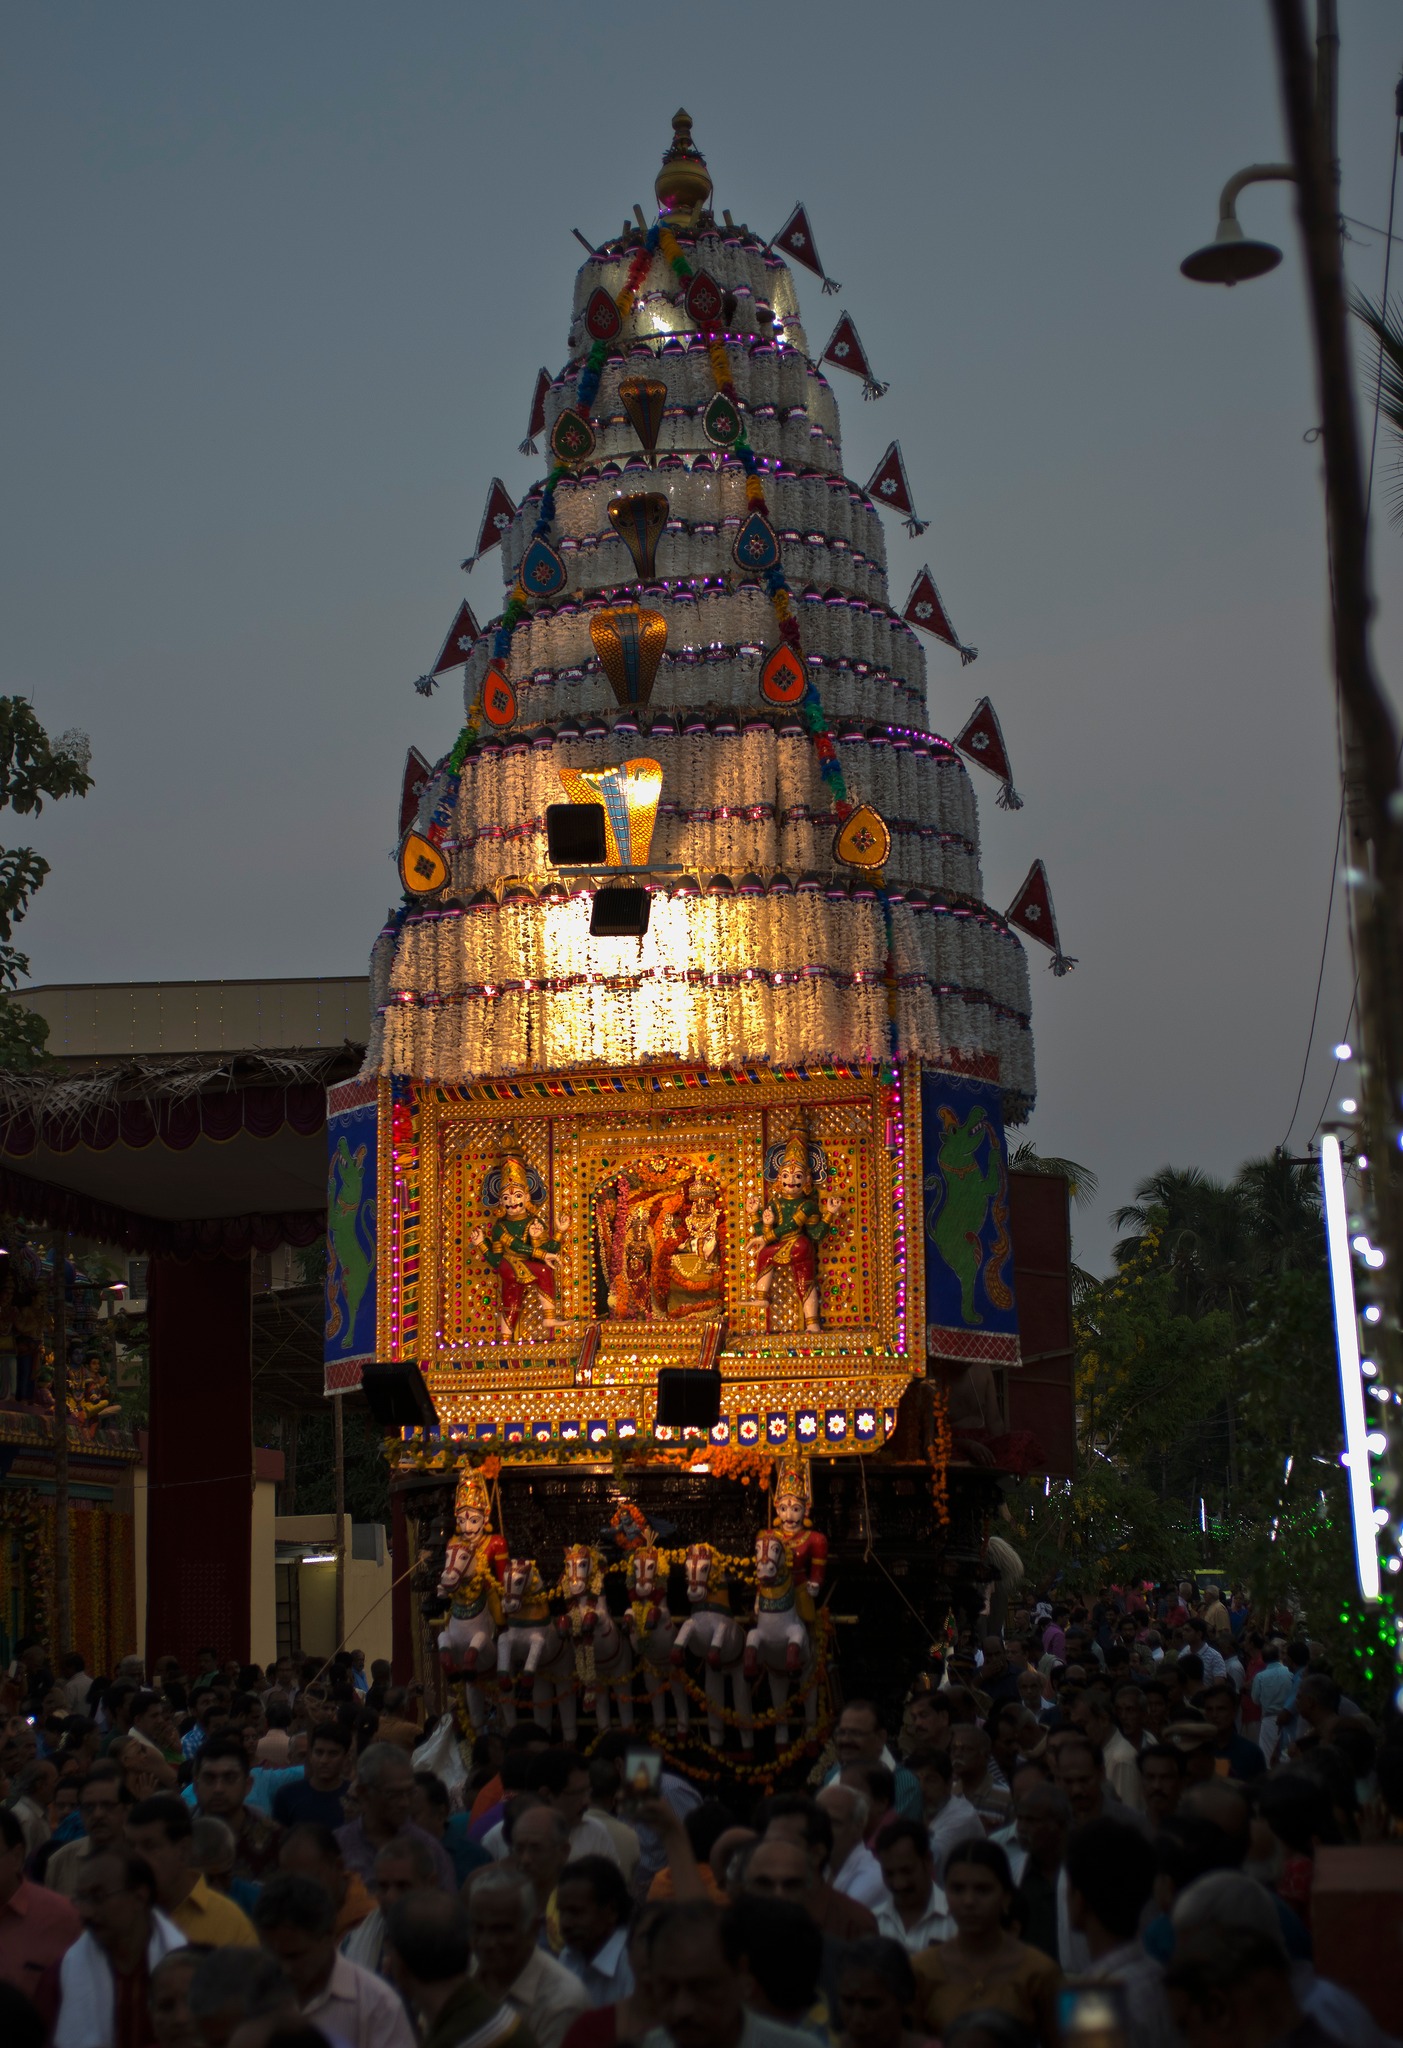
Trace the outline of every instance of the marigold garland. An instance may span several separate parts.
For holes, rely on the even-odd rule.
[[[945,1389],[937,1382],[928,1382],[931,1389],[931,1410],[932,1440],[925,1453],[932,1469],[930,1488],[938,1523],[943,1529],[949,1526],[948,1470],[953,1440]]]

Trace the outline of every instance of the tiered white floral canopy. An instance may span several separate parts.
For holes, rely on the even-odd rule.
[[[747,438],[758,459],[803,647],[853,802],[874,805],[892,830],[892,851],[882,878],[862,877],[833,858],[838,819],[803,718],[761,698],[760,668],[781,637],[769,595],[732,557],[746,509],[745,473],[734,455],[710,443],[702,419],[716,388],[706,340],[687,317],[682,284],[659,250],[602,368],[589,465],[557,481],[551,541],[568,568],[567,588],[516,626],[503,666],[517,691],[517,720],[503,733],[485,727],[463,763],[443,897],[420,904],[376,946],[373,997],[384,1018],[371,1059],[382,1073],[449,1082],[610,1066],[796,1067],[877,1062],[890,1054],[886,962],[895,965],[897,1046],[901,1059],[979,1074],[1000,1084],[1009,1121],[1028,1114],[1034,1086],[1027,969],[1020,941],[982,899],[976,806],[964,763],[932,727],[923,647],[890,606],[881,516],[864,491],[843,473],[838,405],[810,354],[790,271],[761,236],[706,214],[676,237],[694,269],[707,271],[726,293],[725,344]],[[642,940],[589,937],[591,883],[555,872],[546,856],[545,807],[566,800],[560,769],[601,769],[645,755],[663,768],[662,798],[651,853],[653,890],[649,931]],[[594,648],[590,620],[609,605],[633,602],[662,614],[668,640],[647,705],[620,708]],[[577,272],[568,362],[548,395],[546,433],[576,398],[592,295],[619,293],[644,241],[631,231],[604,247]],[[607,516],[611,500],[641,491],[664,494],[670,513],[646,584]],[[645,452],[618,391],[621,381],[645,376],[668,387],[656,451]],[[540,483],[524,499],[501,550],[511,587],[542,505]],[[490,627],[465,666],[466,704],[476,705],[494,649]],[[441,778],[424,795],[421,823],[443,790]]]

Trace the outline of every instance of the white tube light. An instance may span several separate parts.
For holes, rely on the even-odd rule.
[[[336,1562],[336,1552],[328,1553],[304,1554],[301,1559],[301,1563],[305,1565],[318,1565]]]
[[[1377,1553],[1356,1310],[1351,1260],[1342,1154],[1338,1138],[1328,1134],[1321,1140],[1321,1172],[1345,1433],[1354,1540],[1360,1589],[1365,1601],[1376,1602],[1380,1594],[1380,1573]]]

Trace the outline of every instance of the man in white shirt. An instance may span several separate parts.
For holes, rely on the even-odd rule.
[[[571,1861],[562,1871],[556,1894],[562,1945],[560,1962],[580,1980],[593,2009],[613,2004],[634,1990],[634,1979],[627,1955],[630,1896],[620,1868],[609,1858],[593,1856]]]
[[[923,1749],[912,1753],[906,1761],[921,1786],[924,1818],[928,1829],[936,1878],[940,1880],[947,1854],[959,1841],[984,1839],[985,1831],[979,1816],[969,1801],[952,1789],[953,1765],[948,1751]]]
[[[531,1880],[521,1871],[506,1865],[476,1872],[469,1883],[468,1907],[473,1953],[473,1974],[483,1988],[522,2017],[538,2048],[560,2048],[565,2033],[575,2018],[591,2007],[582,1981],[540,1945],[542,1915]]]
[[[875,1914],[888,1900],[886,1887],[877,1859],[863,1841],[869,1814],[869,1802],[854,1787],[837,1783],[824,1787],[817,1796],[817,1804],[828,1816],[833,1830],[833,1846],[829,1861],[829,1880],[834,1890],[854,1900]]]
[[[103,1851],[85,1858],[74,1897],[86,1931],[64,1954],[59,1965],[60,2006],[53,2037],[55,2048],[115,2048],[119,2037],[118,2006],[120,1995],[130,2011],[132,1984],[144,1970],[146,1977],[170,1951],[186,1946],[186,1937],[155,1905],[155,1879],[145,1861],[116,1851]]]
[[[956,1930],[944,1893],[936,1882],[928,1832],[923,1822],[899,1818],[888,1821],[878,1839],[878,1855],[889,1901],[877,1911],[879,1932],[901,1942],[912,1954],[949,1938]]]
[[[1116,1798],[1137,1812],[1144,1811],[1144,1796],[1136,1751],[1116,1726],[1109,1697],[1102,1689],[1093,1686],[1072,1705],[1072,1721],[1101,1751],[1107,1779]]]
[[[351,2048],[414,2048],[414,2038],[402,2000],[382,1978],[350,1961],[336,1947],[333,1903],[325,1887],[308,1877],[281,1871],[265,1883],[251,1913],[262,1947],[280,1963],[295,1988],[301,2017]]]

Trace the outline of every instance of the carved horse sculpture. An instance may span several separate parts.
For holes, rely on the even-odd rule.
[[[731,1612],[727,1596],[729,1582],[719,1563],[718,1555],[710,1544],[694,1544],[687,1550],[685,1562],[689,1615],[679,1626],[671,1653],[674,1664],[681,1664],[689,1650],[703,1658],[708,1709],[708,1736],[713,1747],[720,1748],[724,1742],[723,1713],[726,1682],[730,1681],[733,1708],[739,1722],[742,1747],[754,1748],[750,1687],[743,1668],[747,1634]]]
[[[783,1748],[788,1742],[787,1703],[791,1678],[812,1679],[814,1658],[808,1631],[797,1610],[796,1592],[783,1536],[773,1528],[759,1532],[756,1538],[756,1625],[747,1633],[743,1669],[750,1680],[762,1674],[768,1678],[769,1696],[776,1715],[775,1738],[777,1747]],[[816,1727],[818,1707],[817,1687],[810,1682],[804,1704],[808,1728]]]
[[[501,1615],[499,1582],[490,1564],[484,1564],[474,1548],[463,1542],[450,1543],[438,1590],[439,1596],[451,1596],[450,1620],[437,1639],[444,1670],[452,1677],[463,1677],[469,1717],[475,1733],[480,1733],[487,1721],[487,1704],[477,1680],[480,1674],[496,1668],[495,1644]]]
[[[558,1624],[563,1639],[570,1645],[576,1675],[580,1682],[585,1712],[593,1708],[600,1731],[610,1726],[610,1694],[612,1690],[623,1728],[633,1728],[634,1712],[631,1685],[633,1662],[632,1650],[601,1596],[604,1566],[601,1553],[588,1545],[574,1544],[565,1550],[561,1590],[570,1604]]]
[[[666,1691],[671,1690],[678,1727],[685,1732],[689,1724],[689,1706],[685,1686],[672,1675],[672,1652],[677,1633],[667,1602],[664,1560],[656,1547],[650,1545],[632,1551],[628,1566],[629,1608],[622,1623],[639,1653],[642,1669],[648,1681],[654,1722],[659,1730],[666,1728]]]
[[[512,1559],[505,1565],[501,1597],[504,1625],[496,1648],[503,1718],[508,1727],[516,1725],[517,1709],[512,1680],[519,1667],[523,1682],[530,1680],[533,1715],[539,1726],[550,1734],[553,1708],[558,1709],[565,1743],[574,1744],[577,1729],[572,1651],[551,1616],[548,1598],[534,1559]]]

